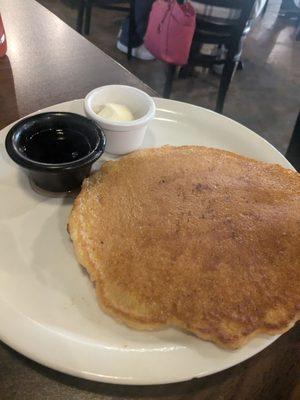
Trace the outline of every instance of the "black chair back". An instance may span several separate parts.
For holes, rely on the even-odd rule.
[[[212,44],[225,44],[230,52],[234,52],[237,50],[246,25],[250,17],[255,1],[256,0],[193,0],[194,3],[199,3],[206,6],[213,7],[224,8],[228,10],[228,14],[232,10],[236,18],[221,18],[213,16],[207,15],[198,15],[195,36],[194,40],[198,42]]]
[[[236,59],[237,54],[240,53],[240,43],[248,20],[249,20],[254,4],[256,0],[193,0],[193,3],[198,3],[202,6],[208,6],[207,12],[197,14],[197,20],[195,33],[193,39],[189,57],[188,64],[182,67],[179,74],[179,78],[185,78],[189,76],[195,66],[201,66],[206,68],[210,68],[215,64],[224,64],[221,77],[216,107],[217,112],[222,113],[226,95],[236,67],[238,63]],[[214,54],[203,54],[200,50],[202,44],[214,44],[220,47],[224,45],[227,50],[223,59],[216,51]],[[166,82],[164,89],[164,97],[169,97],[172,89],[173,80],[176,70],[175,65],[170,65],[168,69]],[[217,16],[217,10],[220,12],[223,8],[229,14],[227,18],[221,18]],[[176,0],[181,3],[183,0]]]

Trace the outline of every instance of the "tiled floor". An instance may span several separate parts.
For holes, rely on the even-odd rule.
[[[270,0],[266,15],[258,20],[245,42],[243,56],[245,69],[236,74],[230,88],[225,105],[224,114],[247,126],[264,137],[282,152],[285,152],[300,106],[300,41],[295,41],[295,23],[278,16],[281,0]],[[101,9],[94,7],[92,16],[91,33],[87,38],[115,59],[157,91],[161,93],[165,77],[165,65],[158,61],[147,62],[134,59],[128,62],[125,55],[117,50],[115,46],[119,27],[124,14]],[[184,80],[179,80],[175,82],[171,98],[214,109],[219,79],[211,74],[197,72],[197,76]],[[53,12],[71,26],[75,27],[77,9],[71,7],[72,0],[39,0],[39,2]]]

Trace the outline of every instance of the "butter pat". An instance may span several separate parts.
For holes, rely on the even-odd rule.
[[[97,114],[101,117],[108,120],[115,121],[131,121],[135,119],[132,113],[129,108],[121,104],[113,103],[107,103],[101,107]]]

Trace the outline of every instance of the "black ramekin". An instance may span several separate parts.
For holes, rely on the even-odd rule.
[[[45,190],[55,192],[63,192],[72,190],[80,186],[84,178],[88,176],[92,165],[104,152],[106,140],[104,134],[99,126],[91,120],[78,114],[63,112],[49,112],[42,113],[23,119],[13,126],[7,134],[5,144],[7,153],[18,165],[22,167],[37,186]],[[36,132],[48,129],[66,129],[83,134],[88,141],[90,149],[88,153],[82,157],[74,161],[62,163],[44,163],[28,158],[24,152],[21,143],[24,142],[24,135],[31,135]]]

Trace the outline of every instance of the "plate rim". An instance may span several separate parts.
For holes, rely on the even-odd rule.
[[[213,374],[227,369],[239,364],[244,361],[251,358],[256,355],[276,341],[281,335],[272,336],[268,337],[267,343],[264,343],[261,348],[250,356],[243,357],[237,362],[233,361],[224,366],[215,368],[213,372],[209,371],[200,373],[192,376],[191,374],[183,374],[175,378],[174,376],[167,379],[164,378],[160,380],[154,379],[149,379],[148,374],[142,378],[115,376],[107,376],[100,374],[96,374],[86,371],[82,371],[61,363],[56,364],[48,360],[47,353],[38,351],[34,353],[23,346],[18,341],[14,342],[11,337],[6,336],[2,329],[0,324],[0,339],[7,345],[19,353],[32,360],[42,365],[60,372],[65,373],[80,378],[107,383],[125,385],[159,385],[187,381],[194,378],[199,378]],[[269,142],[250,129],[228,117],[219,114],[211,110],[188,103],[172,100],[154,97],[154,101],[159,108],[171,102],[196,110],[200,109],[204,112],[209,113],[215,118],[222,120],[226,119],[232,124],[248,133],[261,143],[266,144],[282,158],[282,159],[291,169],[295,170],[286,158]],[[63,102],[43,108],[23,117],[1,129],[1,140],[5,139],[4,132],[20,120],[37,113],[44,112],[54,107],[68,107],[83,101],[83,99],[76,99],[69,101]],[[26,316],[13,309],[12,315],[16,315],[15,323],[19,319],[19,325],[26,323]],[[5,307],[12,308],[0,295],[0,311],[1,315]],[[51,336],[55,333],[41,325]],[[21,319],[25,317],[25,322]],[[13,321],[11,325],[15,325]]]

